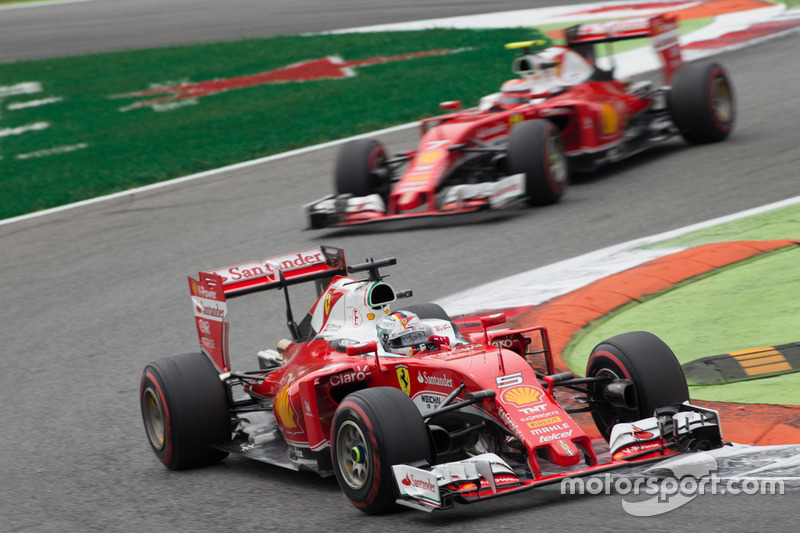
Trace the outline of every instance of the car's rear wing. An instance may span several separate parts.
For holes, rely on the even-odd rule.
[[[289,285],[325,278],[332,278],[336,275],[346,275],[346,263],[343,249],[325,246],[315,248],[268,258],[263,260],[248,262],[207,271],[207,273],[219,275],[222,279],[222,284],[225,295],[229,298],[252,292],[277,288],[284,284]],[[280,273],[283,273],[284,281],[281,281]]]
[[[596,59],[593,45],[637,38],[650,38],[654,49],[657,53],[662,63],[662,69],[664,73],[665,83],[669,82],[673,73],[682,63],[679,41],[679,29],[676,16],[661,14],[653,17],[640,17],[618,20],[593,22],[576,25],[565,29],[565,35],[568,46],[574,49],[592,61]]]
[[[227,298],[258,291],[282,287],[310,281],[319,281],[318,288],[327,286],[335,276],[347,274],[344,250],[335,247],[322,246],[312,249],[207,271],[200,271],[198,279],[188,278],[201,350],[210,358],[221,372],[230,372],[228,345],[228,325]]]

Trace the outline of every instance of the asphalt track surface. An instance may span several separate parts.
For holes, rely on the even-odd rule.
[[[795,35],[721,57],[735,81],[740,115],[734,135],[724,144],[691,148],[678,140],[638,158],[577,181],[559,205],[540,209],[518,208],[481,223],[418,224],[404,231],[306,232],[299,205],[328,192],[335,149],[324,150],[0,227],[0,272],[3,361],[0,388],[0,531],[217,531],[240,530],[292,531],[443,530],[712,530],[742,531],[794,529],[797,492],[779,496],[701,496],[679,509],[655,518],[636,518],[622,511],[619,496],[562,496],[557,488],[534,491],[431,515],[409,511],[382,517],[364,517],[345,500],[335,481],[233,458],[211,468],[174,474],[163,468],[149,451],[138,408],[138,385],[143,366],[154,358],[197,349],[185,276],[197,271],[326,243],[345,248],[351,262],[395,255],[399,260],[388,281],[398,288],[414,288],[413,303],[431,300],[486,282],[619,243],[799,195],[796,111],[800,106],[800,72],[795,68],[800,42]],[[282,295],[276,293],[233,302],[231,345],[235,369],[255,368],[255,352],[284,337]],[[414,130],[380,137],[397,151],[414,145]]]
[[[0,62],[172,45],[264,37],[331,30],[378,24],[531,8],[554,4],[539,0],[499,0],[488,2],[484,0],[338,0],[334,1],[304,0],[79,0],[46,6],[0,10]],[[582,3],[576,0],[559,1],[562,5]]]

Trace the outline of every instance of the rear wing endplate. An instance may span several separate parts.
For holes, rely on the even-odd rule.
[[[228,323],[227,298],[238,296],[252,292],[271,289],[315,280],[330,282],[335,276],[347,274],[344,250],[335,247],[322,246],[312,249],[212,270],[199,272],[198,279],[188,277],[196,325],[201,349],[212,361],[221,373],[230,371],[228,344]]]
[[[585,55],[584,51],[596,44],[639,38],[650,38],[654,49],[657,53],[661,61],[666,84],[671,78],[673,73],[682,63],[679,41],[679,27],[675,16],[661,14],[653,17],[640,17],[618,20],[593,22],[576,25],[565,29],[565,35],[568,46]],[[594,61],[593,51],[588,58]]]

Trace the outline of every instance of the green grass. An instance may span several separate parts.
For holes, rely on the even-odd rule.
[[[673,350],[681,363],[738,350],[800,341],[797,325],[800,314],[800,271],[796,267],[800,262],[800,249],[793,247],[764,255],[721,269],[620,309],[589,325],[569,344],[564,355],[567,364],[577,372],[582,373],[591,350],[599,342],[618,333],[639,330],[650,331],[662,338]],[[732,238],[745,239],[797,238],[797,221],[800,216],[800,203],[788,207],[692,233],[674,240],[658,243],[659,247],[694,246],[708,242],[720,242]],[[800,404],[799,374],[793,374],[719,385],[690,387],[691,398],[704,400]]]
[[[496,90],[509,77],[512,54],[502,47],[507,42],[531,39],[536,35],[529,28],[479,31],[438,30],[414,32],[287,37],[1,64],[0,78],[4,87],[33,81],[41,84],[41,93],[7,96],[0,105],[0,131],[45,122],[50,127],[17,135],[0,135],[0,183],[5,193],[0,201],[1,219],[309,145],[439,114],[438,101],[461,99],[467,107],[476,104],[480,96]],[[171,85],[258,74],[308,60],[337,54],[347,61],[436,49],[469,49],[456,55],[425,57],[358,68],[353,78],[255,86],[203,97],[195,104],[159,113],[150,108],[119,111],[140,98],[113,97],[150,88],[151,84]],[[46,157],[17,158],[54,147],[84,145],[89,147]],[[11,110],[14,104],[42,98],[62,98],[53,104]]]
[[[800,249],[793,247],[768,254],[718,270],[659,294],[640,303],[634,303],[592,325],[590,332],[582,332],[580,339],[570,346],[569,363],[574,369],[584,365],[593,346],[601,340],[624,331],[647,330],[659,336],[671,347],[682,364],[700,358],[750,348],[795,342],[800,339],[797,327],[800,310],[800,270],[794,267],[800,263]]]
[[[0,96],[0,191],[0,219],[7,218],[183,176],[318,143],[346,137],[439,114],[438,102],[461,99],[467,108],[514,75],[509,71],[513,53],[503,49],[503,43],[541,38],[542,34],[527,28],[491,30],[444,30],[334,35],[292,36],[0,64],[0,90],[25,83],[39,83],[39,93]],[[206,96],[164,112],[150,107],[120,111],[141,98],[119,96],[159,86],[163,87],[263,73],[305,61],[335,55],[346,61],[421,52],[437,49],[466,49],[459,54],[432,56],[357,68],[353,78],[263,85]],[[617,52],[648,44],[646,39],[614,44]],[[29,100],[56,99],[46,105],[17,108]],[[684,33],[706,23],[707,19],[682,23]]]

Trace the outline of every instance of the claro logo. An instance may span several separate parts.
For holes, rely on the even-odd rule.
[[[198,285],[196,288],[196,295],[203,298],[212,299],[216,299],[217,295],[215,291],[206,289],[205,287]]]

